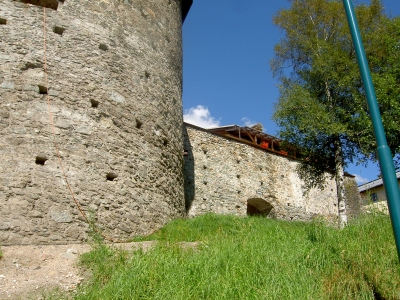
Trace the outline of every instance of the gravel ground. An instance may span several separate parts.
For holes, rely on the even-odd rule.
[[[90,250],[90,245],[84,244],[72,244],[68,245],[40,245],[17,246],[2,246],[3,257],[0,260],[0,299],[43,299],[43,294],[57,288],[61,291],[74,291],[79,284],[84,280],[83,272],[77,266],[79,255]],[[127,250],[141,248],[145,251],[151,248],[154,242],[143,242],[139,243],[116,244],[117,247]]]

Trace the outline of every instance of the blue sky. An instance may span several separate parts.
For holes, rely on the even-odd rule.
[[[283,36],[283,32],[273,25],[272,17],[278,10],[289,7],[289,1],[257,0],[194,0],[193,4],[183,26],[184,55],[183,90],[183,104],[185,121],[204,127],[221,126],[234,124],[239,125],[249,125],[259,122],[263,124],[265,133],[276,135],[278,129],[275,123],[271,120],[274,104],[278,98],[277,80],[273,78],[269,65],[269,61],[274,55],[273,48]],[[374,164],[369,164],[367,168],[359,166],[349,166],[346,171],[357,176],[359,182],[365,182],[375,179],[379,172],[378,167]],[[400,0],[382,0],[386,12],[392,16],[400,16]],[[370,3],[366,0],[352,3]]]

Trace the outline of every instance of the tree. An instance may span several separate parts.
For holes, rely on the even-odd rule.
[[[296,145],[304,158],[299,166],[298,171],[305,184],[307,190],[313,187],[324,188],[326,170],[332,170],[336,181],[338,200],[339,224],[341,228],[347,223],[346,204],[344,189],[344,169],[347,163],[355,161],[363,161],[374,155],[374,142],[371,123],[369,118],[361,80],[342,2],[338,0],[290,0],[291,8],[279,11],[274,18],[274,23],[285,31],[285,37],[275,47],[275,57],[271,62],[271,68],[280,81],[280,96],[273,117],[280,128],[279,135],[289,144]],[[381,105],[391,107],[386,115],[386,123],[391,123],[389,145],[399,154],[399,109],[399,98],[393,100],[393,93],[398,92],[400,79],[400,69],[391,69],[393,65],[398,65],[398,58],[391,54],[393,47],[398,47],[399,41],[398,20],[392,20],[383,14],[383,10],[380,0],[372,0],[371,4],[357,6],[356,11],[361,32],[367,52],[372,58],[372,72],[383,81],[378,83],[378,93],[384,100]],[[393,37],[384,32],[389,28],[391,33],[396,33]]]
[[[385,128],[388,144],[393,154],[397,155],[395,163],[396,168],[400,167],[400,69],[400,17],[391,19],[387,18],[382,18],[376,34],[370,35],[370,42],[371,46],[366,48],[373,79],[382,119]],[[363,144],[372,146],[367,142],[373,140],[373,136],[372,131],[364,130],[360,138]],[[373,149],[367,149],[366,153],[370,152],[372,158],[376,160],[376,155]],[[365,107],[362,113],[367,114],[368,111]],[[373,143],[372,147],[376,146]]]

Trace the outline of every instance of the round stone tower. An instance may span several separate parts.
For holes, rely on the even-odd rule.
[[[0,35],[2,42],[0,52],[0,165],[0,245],[38,244],[79,242],[86,239],[90,228],[75,202],[74,197],[89,220],[106,235],[114,239],[124,239],[137,235],[149,234],[173,218],[183,215],[185,211],[182,170],[182,42],[181,38],[182,12],[182,0],[24,0],[18,1],[0,0]]]

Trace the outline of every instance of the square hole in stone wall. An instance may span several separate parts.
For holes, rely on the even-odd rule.
[[[41,94],[47,94],[48,92],[48,91],[47,87],[40,85],[38,85],[40,95]]]
[[[106,176],[107,181],[114,181],[114,178],[115,180],[118,176],[116,173],[110,172],[111,173],[107,173]]]
[[[45,163],[48,159],[47,157],[42,155],[38,155],[37,157],[36,155],[35,162],[36,164],[40,165],[44,165]]]
[[[0,18],[0,25],[6,25],[7,24],[7,20],[3,18]]]
[[[57,10],[59,2],[63,2],[64,1],[56,0],[13,0],[15,1],[30,4],[38,6],[40,6]]]
[[[136,127],[137,129],[141,129],[143,124],[143,122],[142,122],[137,119],[136,120]]]
[[[91,107],[94,108],[98,108],[99,104],[99,101],[92,99],[90,100],[91,104]]]
[[[65,28],[58,26],[54,26],[53,28],[53,32],[60,35],[63,35],[63,33],[65,30]]]
[[[99,49],[104,50],[102,51],[107,51],[108,50],[108,46],[105,44],[99,44]]]

